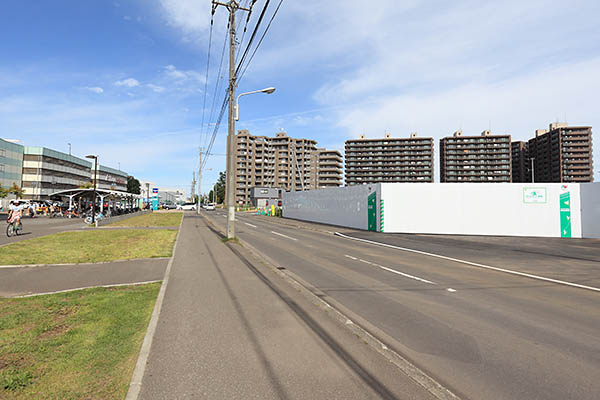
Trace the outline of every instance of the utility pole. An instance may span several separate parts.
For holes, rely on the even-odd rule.
[[[228,120],[227,153],[226,184],[226,205],[228,210],[227,219],[227,239],[233,239],[235,236],[235,229],[234,225],[235,217],[235,123],[235,91],[237,84],[237,78],[235,72],[235,49],[236,45],[235,14],[238,10],[250,12],[252,8],[243,8],[238,1],[234,0],[225,3],[213,0],[212,3],[212,10],[213,16],[217,6],[224,6],[229,12],[229,30],[230,38],[229,59],[230,63],[229,68],[229,83]]]
[[[191,193],[190,198],[192,202],[193,200],[195,195],[195,191],[196,179],[195,172],[193,172],[193,177],[191,185]]]
[[[202,190],[201,192],[202,172],[202,147],[200,147],[199,154],[199,160],[198,181],[198,201],[196,205],[197,210],[197,214],[200,214],[200,202],[201,196]]]

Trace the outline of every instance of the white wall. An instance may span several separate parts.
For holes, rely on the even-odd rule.
[[[581,196],[582,233],[585,238],[600,238],[600,183],[580,184]]]
[[[561,237],[560,214],[560,193],[569,191],[571,199],[571,237],[581,237],[580,193],[578,184],[563,185],[558,183],[551,184],[483,183],[435,183],[431,184],[413,183],[402,183],[398,184],[381,184],[381,195],[384,201],[385,232],[448,234]],[[539,188],[546,191],[546,202],[533,204],[524,202],[523,188]]]
[[[282,202],[283,213],[284,217],[342,226],[368,230],[368,216],[367,211],[369,194],[375,192],[379,184],[374,185],[365,185],[293,192],[284,192]]]

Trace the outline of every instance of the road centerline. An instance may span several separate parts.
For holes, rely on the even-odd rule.
[[[335,231],[335,235],[344,238],[376,245],[414,253],[432,257],[446,260],[481,268],[529,278],[577,288],[600,292],[600,288],[573,283],[571,282],[554,279],[532,274],[487,265],[468,261],[446,256],[408,248],[401,247],[360,238],[351,237]]]
[[[365,260],[354,257],[349,255],[345,255],[345,257],[362,262],[363,263],[377,267],[386,271],[394,273],[405,277],[411,279],[419,281],[428,284],[437,285],[437,283],[409,274],[390,268]]]
[[[274,231],[271,231],[271,233],[277,235],[294,241],[298,241],[298,239],[288,236],[284,234],[279,233]]]

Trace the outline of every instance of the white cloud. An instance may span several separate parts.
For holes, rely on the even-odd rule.
[[[84,89],[88,90],[89,91],[93,92],[97,94],[102,94],[104,92],[103,88],[99,87],[85,87]]]
[[[123,19],[127,21],[131,21],[132,18],[131,17],[126,15],[126,16],[123,17]]]
[[[198,38],[210,25],[210,18],[211,6],[209,1],[185,0],[159,0],[165,14],[164,16],[168,24],[182,31],[186,40],[192,40]]]
[[[155,92],[157,93],[161,93],[165,91],[166,89],[163,87],[158,85],[152,84],[147,84],[146,86],[151,89]]]
[[[205,77],[200,73],[196,71],[190,70],[179,70],[173,65],[167,65],[164,71],[166,76],[171,79],[181,82],[190,80],[195,81],[200,83],[204,83]]]
[[[116,81],[115,84],[117,86],[121,86],[130,87],[128,88],[136,87],[140,85],[140,82],[137,80],[133,78],[127,78],[127,79]]]

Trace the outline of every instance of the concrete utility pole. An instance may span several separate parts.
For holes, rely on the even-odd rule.
[[[193,177],[191,185],[191,191],[190,200],[192,203],[194,199],[195,191],[196,179],[195,172],[193,172]]]
[[[224,3],[212,0],[213,14],[218,6],[225,6],[229,12],[229,32],[230,36],[229,61],[230,61],[229,70],[228,127],[227,146],[226,191],[226,203],[228,211],[227,218],[227,238],[232,240],[235,236],[235,229],[234,225],[235,217],[235,123],[235,91],[237,83],[237,78],[235,72],[235,51],[236,43],[235,39],[236,35],[235,26],[235,13],[239,10],[250,12],[250,8],[243,8],[238,1],[234,0]]]
[[[199,154],[199,161],[198,182],[198,201],[196,206],[197,208],[197,214],[200,214],[200,204],[201,194],[202,170],[202,147],[200,147]]]

